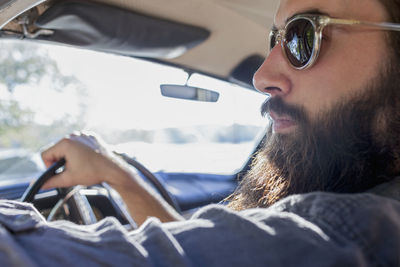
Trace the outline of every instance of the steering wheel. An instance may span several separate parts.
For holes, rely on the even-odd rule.
[[[56,211],[63,204],[68,202],[68,206],[70,211],[70,219],[76,222],[80,222],[84,224],[91,224],[96,222],[97,220],[91,207],[87,199],[84,195],[78,194],[80,187],[76,186],[68,189],[63,189],[61,188],[57,189],[60,199],[52,211]],[[48,168],[31,186],[30,185],[21,198],[21,201],[26,202],[32,202],[35,196],[46,181],[57,174],[60,169],[65,165],[65,159],[61,159]],[[50,213],[49,218],[55,214]]]
[[[64,201],[59,201],[58,205],[64,204],[67,199],[72,206],[74,220],[82,222],[84,224],[91,224],[97,221],[92,208],[89,203],[86,197],[76,192],[81,188],[77,186],[67,189],[57,189],[62,198],[64,195]],[[169,204],[179,212],[181,212],[176,201],[171,196],[162,183],[144,166],[134,159],[125,154],[113,152],[129,164],[137,169],[155,188],[168,204]],[[24,193],[20,200],[24,202],[32,202],[35,196],[46,181],[57,174],[66,163],[65,159],[61,159],[48,168]],[[123,216],[135,229],[135,224],[125,209],[118,204],[118,201],[113,201],[119,208]],[[111,193],[108,197],[112,198]],[[109,187],[105,189],[109,191]]]
[[[65,165],[66,162],[64,158],[63,158],[49,167],[34,183],[30,185],[21,198],[22,203],[23,202],[32,202],[34,198],[34,197],[47,180],[56,175],[58,170]]]

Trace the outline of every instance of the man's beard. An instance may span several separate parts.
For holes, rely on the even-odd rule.
[[[400,75],[394,66],[383,74],[378,75],[363,92],[343,99],[327,111],[322,113],[312,123],[307,117],[303,109],[295,106],[287,106],[280,97],[271,98],[264,103],[262,110],[263,116],[271,110],[280,115],[286,114],[292,117],[296,122],[296,130],[290,134],[280,134],[272,133],[272,126],[267,132],[263,147],[257,154],[252,164],[252,168],[243,178],[237,189],[229,199],[231,208],[238,210],[257,207],[266,207],[289,195],[317,191],[344,193],[362,192],[391,179],[399,174],[400,168],[400,89]]]

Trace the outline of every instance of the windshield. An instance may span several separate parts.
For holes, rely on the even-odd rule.
[[[232,174],[240,170],[262,137],[267,120],[260,115],[260,107],[266,96],[230,83],[195,73],[189,77],[187,73],[180,69],[133,58],[61,46],[23,41],[8,41],[1,41],[0,60],[0,88],[1,106],[0,129],[2,136],[0,143],[0,179],[27,175],[43,169],[38,152],[43,146],[56,141],[75,130],[89,130],[98,133],[114,149],[134,157],[154,172],[160,171],[173,172],[197,172],[221,174]],[[211,103],[162,97],[159,84],[186,84],[212,90],[220,94],[218,101]]]

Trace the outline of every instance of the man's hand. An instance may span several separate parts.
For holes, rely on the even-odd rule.
[[[58,175],[49,180],[43,187],[45,189],[57,187],[67,187],[77,185],[91,185],[98,184],[102,182],[107,182],[111,184],[122,182],[117,180],[125,176],[128,171],[121,161],[109,150],[104,142],[98,137],[93,134],[83,133],[74,133],[64,138],[54,145],[42,152],[42,158],[47,168],[60,159],[65,158],[66,162],[64,171]]]
[[[50,179],[43,187],[45,189],[57,187],[68,187],[78,185],[92,185],[106,182],[118,191],[128,207],[129,211],[137,224],[141,224],[150,216],[157,217],[164,222],[184,219],[178,213],[151,188],[147,185],[137,173],[131,172],[126,163],[114,154],[100,138],[93,134],[83,133],[76,133],[68,136],[49,148],[42,152],[42,159],[47,167],[65,157],[66,163],[63,172]]]

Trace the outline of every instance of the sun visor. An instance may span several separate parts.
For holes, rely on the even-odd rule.
[[[132,56],[154,58],[172,58],[177,57],[206,40],[211,33],[207,30],[199,27],[187,25],[136,13],[109,6],[91,3],[73,2],[64,2],[53,6],[46,10],[37,20],[35,24],[38,28],[53,30],[54,34],[50,36],[37,38],[44,40],[53,41],[86,48]]]

